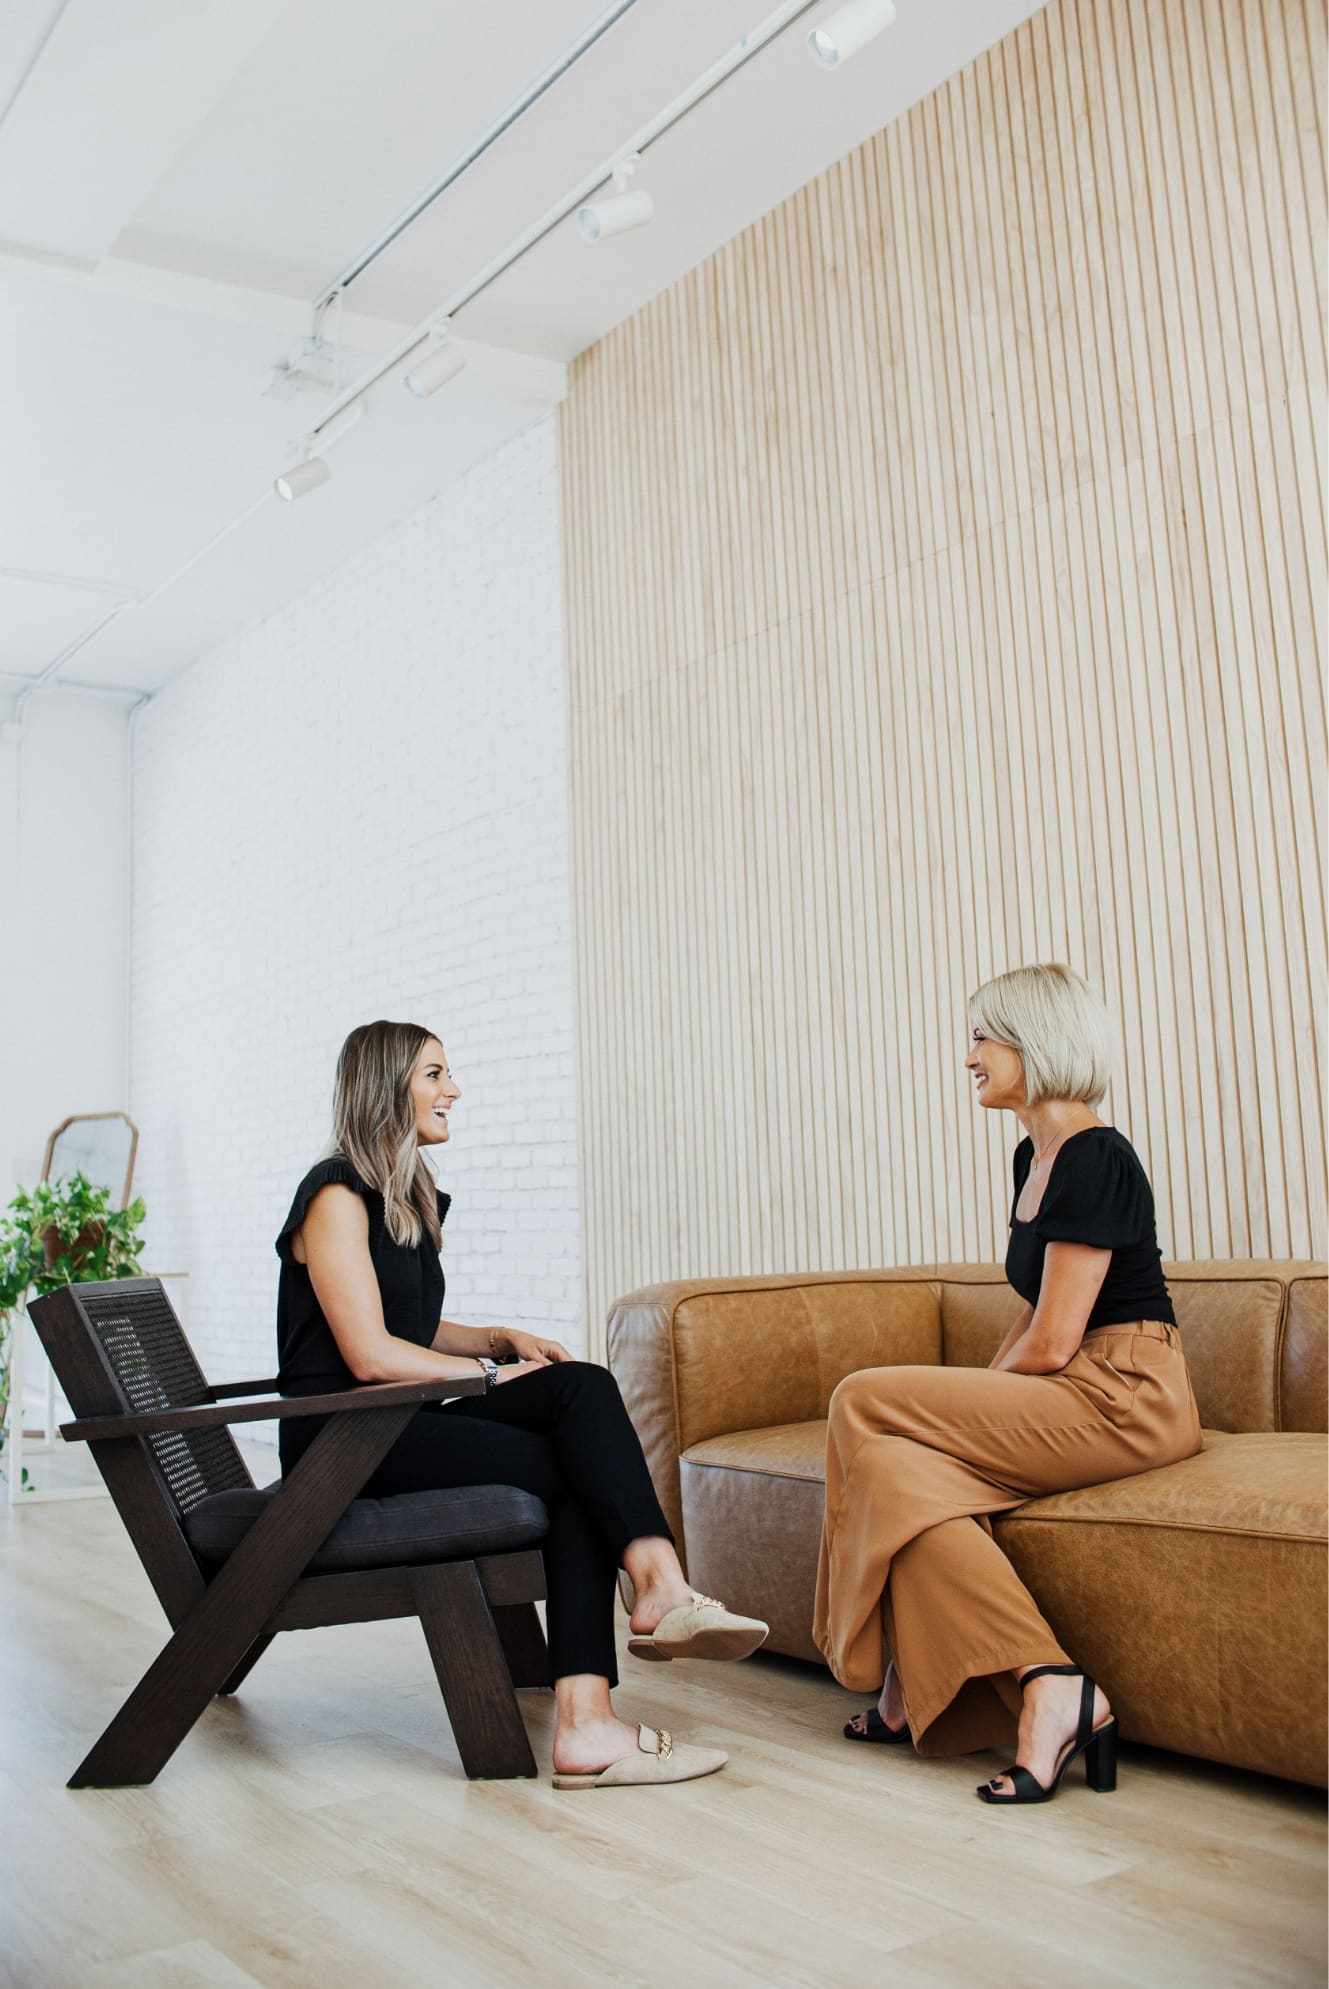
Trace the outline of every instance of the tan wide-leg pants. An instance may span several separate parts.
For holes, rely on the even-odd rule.
[[[1150,1321],[1095,1329],[1063,1370],[1047,1377],[947,1367],[908,1366],[867,1369],[845,1378],[831,1399],[828,1430],[826,1506],[813,1634],[838,1681],[856,1691],[875,1692],[893,1658],[917,1748],[924,1754],[954,1754],[993,1746],[1014,1738],[1020,1698],[1013,1667],[1070,1660],[993,1537],[988,1515],[1010,1510],[1031,1497],[1128,1476],[1190,1456],[1201,1448],[1200,1422],[1176,1328]]]

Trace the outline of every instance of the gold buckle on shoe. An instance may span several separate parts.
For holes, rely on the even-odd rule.
[[[674,1744],[672,1735],[668,1730],[656,1729],[655,1734],[657,1742],[657,1755],[660,1760],[667,1760],[672,1755]]]

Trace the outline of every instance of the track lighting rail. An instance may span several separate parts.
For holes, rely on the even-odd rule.
[[[371,390],[431,337],[433,327],[443,316],[450,320],[586,202],[597,189],[611,181],[616,168],[627,155],[641,155],[794,22],[817,4],[817,0],[787,0],[756,27],[745,35],[657,115],[620,145],[574,188],[445,301],[374,366],[344,390],[310,432],[311,444],[348,404]]]
[[[318,297],[313,308],[316,318],[435,203],[475,165],[637,4],[639,0],[620,0],[579,38],[470,148],[365,251],[352,262]]]

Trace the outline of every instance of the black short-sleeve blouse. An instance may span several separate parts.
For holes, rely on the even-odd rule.
[[[1112,1252],[1104,1280],[1085,1329],[1146,1319],[1175,1324],[1175,1314],[1161,1266],[1152,1192],[1142,1165],[1130,1143],[1113,1127],[1091,1127],[1067,1137],[1054,1158],[1039,1210],[1028,1223],[1015,1213],[1033,1158],[1033,1143],[1027,1137],[1016,1147],[1013,1164],[1014,1186],[1006,1270],[1010,1284],[1031,1306],[1038,1303],[1047,1244],[1056,1241],[1076,1242]]]
[[[275,1244],[281,1263],[277,1308],[279,1387],[283,1394],[296,1395],[330,1392],[356,1385],[316,1297],[307,1267],[294,1257],[290,1239],[302,1224],[315,1194],[332,1183],[348,1186],[363,1197],[368,1217],[370,1254],[383,1303],[384,1322],[389,1335],[429,1347],[437,1334],[445,1290],[443,1269],[427,1232],[415,1248],[395,1243],[386,1228],[382,1195],[362,1179],[346,1158],[332,1157],[317,1163],[303,1178]],[[439,1221],[445,1219],[451,1197],[438,1193]]]

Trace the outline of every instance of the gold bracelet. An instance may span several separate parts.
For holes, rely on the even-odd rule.
[[[489,1329],[488,1339],[491,1357],[498,1361],[502,1361],[505,1357],[499,1350],[495,1342],[496,1334],[501,1330],[496,1327]]]

